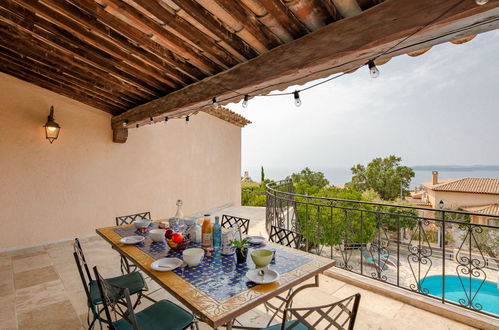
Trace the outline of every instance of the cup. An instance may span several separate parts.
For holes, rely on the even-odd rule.
[[[256,250],[251,251],[251,257],[256,266],[256,268],[264,268],[268,266],[268,265],[271,261],[273,257],[273,252],[269,250],[265,249],[260,249]]]
[[[187,264],[189,266],[196,266],[200,264],[203,260],[204,256],[205,253],[203,249],[199,248],[191,248],[183,251],[183,259]]]
[[[149,231],[149,234],[151,238],[154,242],[159,242],[164,241],[165,237],[166,230],[164,229],[153,229]]]

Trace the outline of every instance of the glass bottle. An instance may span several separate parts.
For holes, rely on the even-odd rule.
[[[170,228],[172,228],[175,232],[179,232],[181,228],[181,219],[183,219],[183,215],[182,206],[183,205],[182,200],[178,199],[176,204],[177,206],[177,210],[175,215],[170,221]]]
[[[221,227],[220,223],[219,218],[217,215],[215,218],[215,224],[213,224],[213,247],[215,251],[218,251],[221,247]]]
[[[205,214],[205,217],[203,221],[202,228],[202,247],[204,248],[208,248],[212,247],[212,226],[210,216],[209,214]]]

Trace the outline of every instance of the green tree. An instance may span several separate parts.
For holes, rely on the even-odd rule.
[[[301,185],[305,184],[305,185],[313,187],[322,188],[330,184],[328,180],[327,180],[322,172],[318,172],[312,171],[307,167],[298,173],[294,173],[290,176],[292,180],[295,185]],[[290,178],[288,175],[288,179]]]
[[[401,188],[405,196],[408,192],[409,184],[414,175],[414,171],[410,168],[405,166],[400,166],[401,158],[391,155],[389,157],[383,158],[375,158],[366,166],[358,164],[351,168],[353,176],[351,181],[347,185],[352,188],[359,191],[365,191],[371,189],[378,193],[382,200],[393,200],[399,196]]]
[[[263,183],[265,180],[265,175],[263,165],[261,168],[261,181],[259,182]]]

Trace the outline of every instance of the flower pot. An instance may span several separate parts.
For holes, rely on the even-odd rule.
[[[242,249],[238,248],[236,250],[236,259],[238,264],[243,263],[245,263],[247,258],[248,252],[248,248],[246,247]]]

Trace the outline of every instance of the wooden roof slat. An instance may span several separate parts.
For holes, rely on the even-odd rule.
[[[43,5],[35,0],[12,0],[16,2],[20,5],[44,17],[53,23],[56,23],[69,32],[73,34],[79,39],[91,45],[95,45],[103,50],[107,51],[111,55],[121,61],[128,64],[130,67],[129,71],[135,75],[139,75],[143,81],[147,82],[151,86],[160,90],[164,90],[165,86],[155,79],[155,75],[146,63],[126,52],[115,43],[107,39],[107,34],[103,31],[97,31],[88,26],[86,27],[80,25],[68,15],[63,14]],[[100,34],[103,38],[95,39],[96,35],[88,30],[89,29]],[[134,50],[128,45],[122,45],[132,51]],[[89,22],[80,22],[87,25]],[[4,0],[8,2],[11,0]]]
[[[3,15],[0,19],[16,28],[16,34],[24,34],[22,39],[29,39],[28,35],[38,39],[31,39],[30,43],[35,43],[39,44],[39,35],[49,43],[45,46],[40,44],[41,51],[48,46],[51,48],[57,46],[55,50],[50,50],[53,55],[63,59],[67,58],[66,66],[73,61],[77,64],[82,63],[82,70],[92,71],[92,67],[99,70],[104,73],[101,79],[105,80],[114,78],[114,75],[108,73],[115,71],[120,74],[120,82],[128,84],[134,87],[127,92],[138,93],[141,98],[147,95],[152,96],[160,95],[160,91],[141,80],[142,73],[132,68],[130,70],[127,64],[105,55],[101,50],[97,49],[92,45],[87,44],[76,38],[73,35],[36,15],[32,14],[28,9],[21,7],[6,0],[5,2],[9,7],[23,12],[22,18],[10,16],[3,11]],[[23,46],[22,42],[15,47]],[[21,32],[19,28],[24,30],[26,32]],[[5,19],[10,17],[10,22]],[[86,59],[83,62],[79,59]]]
[[[251,59],[259,54],[235,34],[226,29],[219,20],[215,19],[211,13],[194,0],[172,0],[175,4],[204,26],[239,53],[247,59]]]
[[[96,44],[110,53],[117,58],[134,66],[136,69],[145,73],[149,83],[154,85],[161,90],[165,84],[175,89],[186,84],[180,79],[174,81],[171,77],[174,73],[166,67],[164,61],[160,61],[157,57],[148,52],[143,49],[132,44],[120,34],[108,28],[102,23],[81,11],[81,9],[66,1],[43,0],[46,7],[38,6],[39,13],[43,15],[47,15],[50,19],[54,19],[66,29],[75,34],[87,42]],[[36,2],[36,0],[13,0],[24,2]],[[170,76],[164,73],[168,72]]]
[[[259,41],[263,43],[267,49],[271,49],[276,47],[281,44],[281,40],[275,35],[263,24],[255,17],[255,15],[236,1],[228,0],[213,0],[223,8],[233,17],[249,31],[253,36],[258,37]]]
[[[310,32],[306,26],[301,23],[292,12],[289,8],[280,1],[268,0],[258,0],[278,22],[296,39]]]
[[[129,25],[105,10],[101,5],[92,0],[71,0],[74,5],[83,9],[92,14],[99,20],[103,22],[112,29],[120,32],[124,37],[128,38],[148,51],[156,55],[160,60],[164,62],[164,67],[168,70],[165,72],[171,71],[172,77],[178,81],[186,83],[190,83],[202,79],[205,75],[196,67],[189,63],[182,60],[177,56],[174,56],[171,51],[160,44],[152,40],[147,34],[136,27]]]
[[[231,67],[239,63],[239,61],[219,45],[213,40],[197,29],[178,15],[174,15],[161,5],[155,0],[134,0],[134,2],[147,10],[157,18],[161,20],[165,24],[185,35],[185,37],[202,49],[204,53],[209,53],[219,61],[226,67]]]
[[[258,94],[263,90],[269,89],[273,90],[292,85],[301,80],[309,81],[323,76],[346,71],[362,66],[375,56],[382,59],[399,55],[418,49],[489,30],[499,27],[499,2],[492,2],[485,6],[477,6],[473,1],[465,2],[458,0],[399,0],[385,2],[370,9],[366,13],[341,20],[228,70],[148,103],[134,108],[112,119],[113,127],[117,127],[125,120],[131,123],[153,116],[188,113],[209,105],[212,98],[216,96],[220,105],[239,101],[244,94]],[[409,39],[405,37],[419,31]],[[336,47],[324,47],[332,43]]]
[[[27,57],[20,57],[19,54],[13,52],[0,45],[0,56],[3,60],[11,62],[30,70],[36,72],[53,80],[63,80],[76,88],[81,88],[86,93],[102,100],[105,102],[114,104],[121,107],[126,108],[134,104],[134,102],[121,97],[117,92],[98,82],[94,83],[89,82],[79,77],[78,75],[68,71],[61,71],[61,70]]]
[[[180,38],[157,24],[157,23],[134,7],[120,0],[98,0],[107,5],[132,21],[139,26],[151,31],[156,39],[167,46],[170,50],[187,59],[192,64],[196,66],[203,71],[210,75],[221,71],[222,67],[214,63],[195,50]]]

